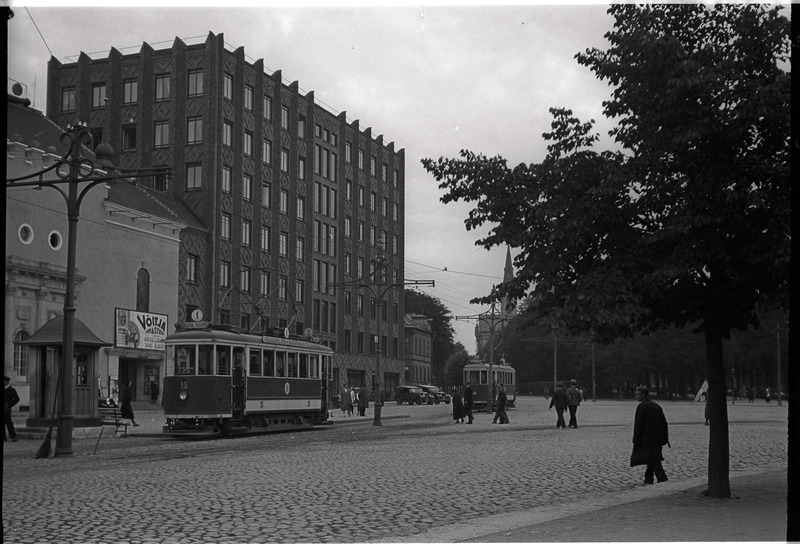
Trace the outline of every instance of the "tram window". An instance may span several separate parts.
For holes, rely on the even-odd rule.
[[[275,376],[274,361],[274,352],[271,350],[263,350],[263,376]]]
[[[217,346],[216,351],[217,375],[230,375],[231,370],[230,363],[230,346]]]
[[[299,356],[299,378],[309,378],[308,359],[308,354],[301,353]]]
[[[176,346],[175,351],[174,361],[175,375],[195,375],[195,345],[190,345],[188,346]]]
[[[198,345],[199,353],[197,368],[199,375],[208,375],[213,374],[213,369],[212,362],[213,358],[212,354],[213,346],[209,345]]]
[[[319,378],[319,356],[312,354],[310,357],[310,378]]]
[[[249,375],[252,376],[261,376],[261,362],[260,357],[261,355],[260,350],[253,350],[250,352]]]
[[[235,376],[241,377],[244,373],[244,347],[233,347],[233,354],[234,370],[239,369]]]
[[[276,358],[276,377],[282,377],[286,376],[285,365],[285,358],[286,352],[275,352]]]
[[[488,384],[488,372],[484,370],[480,370],[482,371],[479,371],[480,375],[480,383],[484,384]]]
[[[298,377],[298,365],[297,354],[289,352],[287,359],[287,377]]]

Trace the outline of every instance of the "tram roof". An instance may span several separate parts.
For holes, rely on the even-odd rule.
[[[465,370],[489,370],[490,363],[476,362],[466,364],[463,368]],[[492,364],[493,370],[505,370],[515,372],[515,369],[509,365],[503,364],[495,363]]]
[[[276,347],[299,347],[333,353],[330,347],[304,339],[296,338],[287,338],[264,335],[258,335],[230,330],[208,329],[193,329],[178,331],[169,335],[164,341],[168,344],[186,342],[209,343],[256,344],[263,347],[267,346]]]

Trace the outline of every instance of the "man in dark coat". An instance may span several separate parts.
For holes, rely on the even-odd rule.
[[[549,407],[550,410],[555,406],[557,413],[557,423],[556,425],[557,429],[566,429],[566,423],[564,419],[564,410],[567,409],[568,398],[561,382],[559,382],[552,396]]]
[[[359,416],[366,416],[366,410],[369,406],[369,398],[367,389],[366,384],[362,384],[362,385],[358,392],[358,400],[357,404]]]
[[[9,376],[4,376],[4,441],[7,441],[6,430],[13,443],[17,441],[17,437],[14,425],[13,426],[12,408],[19,403],[20,399],[15,389],[11,384],[11,380]]]
[[[648,388],[639,386],[636,391],[639,404],[636,408],[633,439],[633,449],[630,462],[630,466],[646,465],[644,484],[653,484],[654,474],[658,482],[666,482],[668,478],[661,464],[663,460],[662,445],[669,445],[668,424],[661,407],[650,399]]]
[[[454,387],[452,391],[452,405],[454,423],[463,423],[464,418],[466,414],[461,395],[459,394],[458,390]]]
[[[473,415],[472,410],[474,399],[474,393],[471,387],[471,383],[468,382],[465,388],[463,400],[464,404],[464,408],[465,414],[468,418],[467,424],[472,424],[474,419]]]
[[[576,386],[577,382],[573,379],[570,386],[566,391],[567,395],[567,404],[570,416],[569,425],[570,428],[577,428],[576,411],[582,400],[582,395],[580,391]]]
[[[505,389],[505,384],[500,384],[496,404],[496,411],[493,419],[493,423],[497,423],[499,419],[499,424],[507,424],[510,422],[506,411],[508,403],[507,396]]]

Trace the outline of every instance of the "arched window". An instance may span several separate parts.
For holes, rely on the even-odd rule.
[[[136,302],[136,310],[140,312],[149,312],[149,294],[150,278],[149,273],[144,267],[138,270],[137,279]]]
[[[15,373],[16,373],[18,382],[28,382],[28,377],[27,346],[21,343],[29,338],[30,335],[25,331],[19,331],[14,337],[14,354],[13,365]]]

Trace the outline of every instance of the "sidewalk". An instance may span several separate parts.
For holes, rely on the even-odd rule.
[[[714,499],[700,496],[708,488],[704,477],[685,482],[673,482],[633,488],[629,494],[595,500],[576,500],[572,504],[498,515],[439,528],[413,537],[414,542],[665,542],[692,541],[714,542],[747,541],[785,541],[787,526],[787,469],[775,466],[730,475],[732,499]]]

